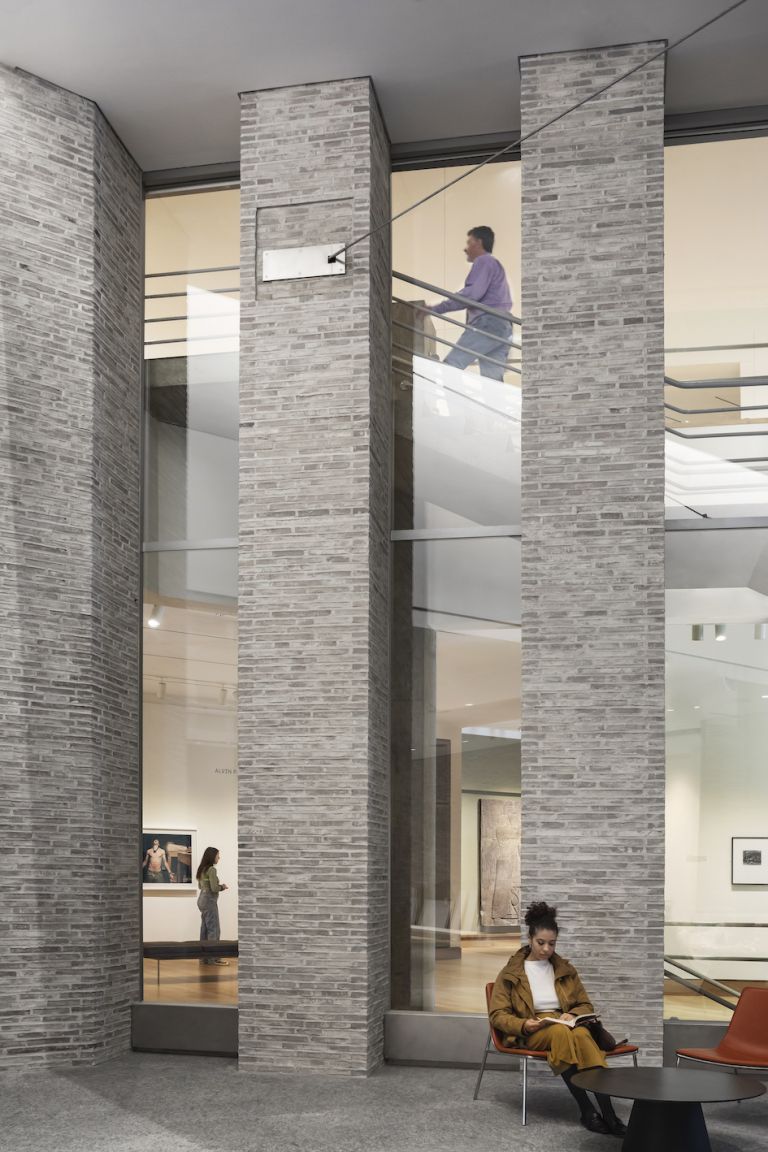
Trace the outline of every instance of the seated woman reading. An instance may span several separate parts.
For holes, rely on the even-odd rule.
[[[490,1020],[493,1027],[505,1034],[510,1044],[547,1053],[550,1066],[556,1074],[561,1074],[569,1090],[579,1105],[581,1122],[589,1131],[623,1136],[627,1129],[615,1113],[610,1096],[595,1094],[601,1114],[595,1110],[587,1093],[570,1082],[577,1071],[606,1066],[605,1054],[598,1046],[587,1027],[580,1026],[572,1028],[546,1022],[555,1019],[569,1021],[594,1011],[576,969],[555,951],[559,932],[555,909],[542,902],[529,905],[525,918],[529,937],[528,944],[515,953],[496,979],[490,1004]]]

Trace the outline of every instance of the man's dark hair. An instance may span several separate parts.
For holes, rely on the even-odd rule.
[[[481,241],[486,252],[492,253],[495,239],[494,231],[488,226],[479,226],[470,229],[468,234]]]

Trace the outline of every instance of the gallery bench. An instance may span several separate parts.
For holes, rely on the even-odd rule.
[[[190,941],[162,941],[144,942],[143,947],[143,958],[157,961],[157,983],[160,984],[160,961],[168,959],[202,959],[237,958],[239,954],[239,945],[237,940],[204,941],[194,940]]]

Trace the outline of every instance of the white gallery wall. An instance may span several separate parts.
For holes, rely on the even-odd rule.
[[[231,888],[219,897],[222,939],[237,939],[237,778],[234,710],[210,705],[196,708],[170,695],[162,700],[144,700],[143,820],[145,829],[195,829],[198,858],[209,844],[220,849],[219,878]],[[191,891],[185,888],[157,891],[143,890],[144,940],[193,940],[199,936],[200,916],[196,906],[197,889],[194,883]],[[200,859],[192,863],[195,872]]]

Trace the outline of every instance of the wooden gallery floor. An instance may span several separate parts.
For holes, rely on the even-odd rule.
[[[520,943],[514,938],[504,936],[462,940],[461,959],[439,960],[435,966],[435,1010],[439,1012],[485,1013],[485,984],[493,980]],[[196,960],[161,960],[158,984],[158,961],[144,960],[144,1000],[169,1003],[205,1003],[237,1005],[237,960],[233,959],[225,966],[207,966]],[[669,981],[665,981],[664,998],[664,1016],[686,1020],[729,1020],[731,1015],[727,1009]],[[744,982],[734,982],[739,988]],[[596,989],[593,994],[599,999]]]
[[[227,965],[204,965],[198,960],[167,960],[159,961],[144,959],[144,1000],[168,1003],[207,1003],[229,1005],[237,1005],[237,983],[238,963],[236,959],[229,959]]]

